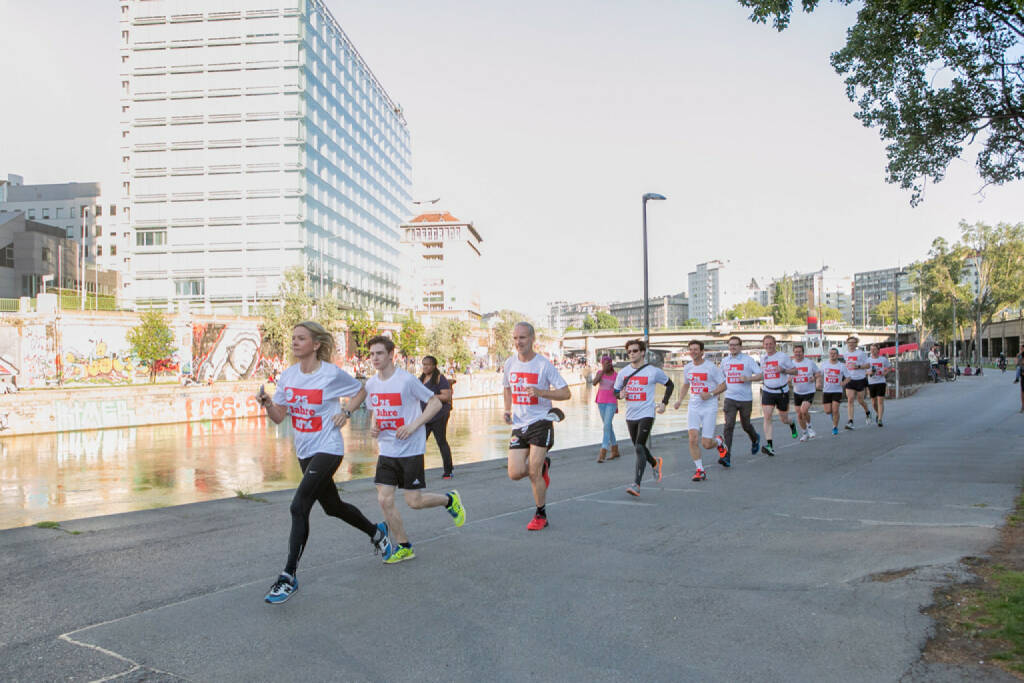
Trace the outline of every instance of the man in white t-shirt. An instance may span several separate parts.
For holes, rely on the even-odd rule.
[[[870,368],[867,380],[869,394],[871,398],[872,405],[875,411],[877,427],[883,427],[883,420],[887,387],[886,376],[893,371],[893,366],[887,357],[881,355],[879,344],[871,344],[870,349],[870,356],[868,360]]]
[[[441,410],[441,403],[437,396],[414,376],[394,365],[394,343],[389,337],[373,336],[367,342],[370,360],[376,372],[366,383],[362,391],[355,396],[351,404],[354,411],[368,396],[368,409],[373,412],[373,434],[377,438],[379,453],[374,481],[377,488],[379,502],[389,527],[389,533],[394,550],[384,563],[395,564],[415,557],[395,502],[395,491],[399,488],[403,490],[406,503],[412,510],[443,506],[452,517],[456,526],[462,526],[465,520],[465,512],[458,492],[454,490],[441,494],[425,492],[424,456],[426,440],[425,424]],[[421,402],[426,402],[426,408],[421,410]]]
[[[704,345],[702,341],[694,340],[689,343],[688,348],[692,361],[684,370],[684,382],[674,406],[678,410],[684,397],[689,394],[689,400],[687,418],[688,428],[689,450],[696,469],[691,481],[702,481],[707,479],[700,452],[701,445],[704,449],[717,449],[723,456],[728,454],[721,436],[715,437],[715,427],[718,408],[718,396],[726,391],[727,387],[724,374],[720,368],[704,358]]]
[[[613,387],[616,397],[626,399],[626,423],[636,454],[635,480],[626,490],[628,494],[638,497],[646,465],[650,462],[656,481],[661,481],[663,473],[663,458],[652,456],[647,446],[647,441],[652,429],[656,414],[663,414],[673,390],[673,384],[663,370],[647,363],[645,358],[646,344],[642,339],[634,339],[627,342],[625,347],[630,364],[617,374]],[[655,406],[656,384],[662,384],[666,387],[662,402]]]
[[[756,454],[760,448],[760,436],[751,424],[752,402],[753,397],[751,383],[762,379],[760,366],[754,359],[741,351],[743,341],[737,336],[732,336],[728,341],[728,354],[722,359],[720,366],[726,378],[727,388],[725,392],[723,405],[724,419],[723,437],[726,453],[719,457],[719,464],[725,467],[731,467],[732,440],[737,413],[739,414],[742,428],[751,439],[751,454]]]
[[[762,378],[761,400],[765,440],[766,444],[762,448],[762,453],[774,457],[772,416],[777,408],[781,422],[790,428],[791,434],[794,439],[798,437],[796,425],[790,421],[788,412],[789,404],[789,376],[796,374],[795,366],[789,356],[777,349],[777,341],[773,335],[765,335],[763,339],[764,355],[761,360]]]
[[[866,352],[857,348],[859,340],[856,336],[851,336],[846,340],[847,348],[842,355],[846,368],[848,380],[845,387],[848,404],[848,422],[844,428],[848,430],[853,430],[854,401],[859,402],[865,413],[865,424],[870,424],[870,411],[865,400],[864,394],[868,386],[867,377],[867,371],[870,367]]]
[[[795,405],[798,425],[801,433],[799,441],[806,441],[811,438],[815,438],[816,434],[811,425],[810,410],[816,391],[820,388],[821,378],[821,373],[815,361],[804,356],[805,349],[803,344],[795,344],[793,361],[797,372],[792,378]]]
[[[840,418],[840,404],[842,400],[843,385],[846,379],[846,365],[840,360],[838,348],[832,347],[829,351],[829,359],[820,366],[822,377],[822,396],[824,412],[832,417],[832,435],[838,435],[838,426]]]
[[[550,484],[548,451],[553,444],[553,423],[562,420],[564,413],[550,404],[552,400],[567,400],[572,396],[568,385],[549,360],[534,351],[535,334],[533,326],[526,322],[519,322],[512,328],[516,353],[506,361],[503,369],[504,421],[513,427],[509,443],[508,476],[513,481],[529,477],[536,505],[536,513],[527,526],[527,530],[541,530],[548,526],[546,511],[546,490]]]

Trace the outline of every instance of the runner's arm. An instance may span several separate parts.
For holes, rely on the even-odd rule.
[[[567,400],[571,398],[571,392],[568,386],[565,387],[554,389],[543,390],[538,387],[530,387],[528,391],[530,394],[540,398],[545,398],[551,400]]]
[[[683,384],[681,386],[679,394],[673,406],[674,409],[678,409],[681,405],[684,396],[686,396],[689,389],[689,382],[684,380]]]
[[[512,393],[510,387],[505,387],[503,392],[504,408],[503,416],[506,423],[511,425],[512,421],[511,417],[512,403]]]
[[[716,397],[723,393],[727,390],[727,386],[726,382],[722,382],[713,390],[712,395]]]
[[[428,422],[441,410],[441,402],[436,394],[427,401],[427,405],[416,420],[409,424],[400,427],[394,432],[397,439],[404,440],[410,437],[415,431]]]
[[[665,406],[667,406],[672,395],[674,388],[674,384],[671,379],[667,379],[665,385],[665,390],[662,402]]]

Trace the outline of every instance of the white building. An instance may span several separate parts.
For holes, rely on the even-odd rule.
[[[689,317],[697,320],[700,324],[705,326],[721,318],[727,310],[737,303],[751,298],[750,279],[727,267],[728,261],[715,260],[697,265],[695,271],[688,273],[689,303]]]
[[[409,133],[401,109],[390,97],[321,0],[121,0],[122,190],[128,198],[134,243],[135,298],[143,305],[160,305],[172,299],[228,308],[277,293],[283,270],[297,265],[307,270],[317,296],[333,296],[355,306],[386,311],[398,308],[399,226],[408,209],[411,174]]]
[[[472,223],[460,220],[447,211],[433,210],[416,216],[401,226],[403,232],[402,245],[409,257],[411,268],[406,277],[412,284],[410,302],[415,310],[434,312],[443,311],[468,311],[478,319],[481,313],[480,298],[480,263],[482,239]]]
[[[122,216],[117,202],[102,193],[100,182],[74,182],[54,184],[24,184],[21,176],[9,174],[6,181],[0,181],[0,220],[15,212],[24,213],[26,219],[63,229],[68,239],[74,240],[80,250],[78,259],[88,265],[95,265],[101,270],[113,270],[126,273],[130,266],[130,241],[128,231],[122,227]]]

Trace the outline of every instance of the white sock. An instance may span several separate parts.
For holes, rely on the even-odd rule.
[[[694,462],[696,470],[701,470],[702,468],[702,459],[698,459],[694,461]]]

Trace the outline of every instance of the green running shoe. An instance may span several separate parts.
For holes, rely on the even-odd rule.
[[[411,547],[407,547],[399,546],[392,554],[389,558],[384,561],[385,564],[396,564],[406,560],[410,560],[415,558],[415,553]]]
[[[460,527],[464,524],[466,515],[464,506],[462,505],[460,496],[457,490],[453,490],[447,493],[451,498],[451,503],[445,507],[449,514],[453,517],[455,526]]]

